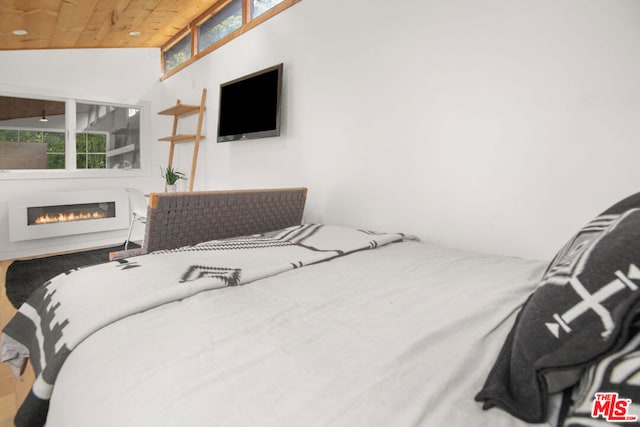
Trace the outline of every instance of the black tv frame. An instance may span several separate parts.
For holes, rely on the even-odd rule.
[[[276,65],[254,72],[224,83],[220,85],[218,116],[217,143],[225,142],[240,141],[252,139],[264,138],[280,136],[281,120],[281,106],[282,90],[283,68],[283,62]],[[234,85],[271,72],[277,71],[277,84],[276,105],[275,128],[267,130],[249,132],[230,135],[221,135],[221,123],[223,103],[223,89],[228,86]]]

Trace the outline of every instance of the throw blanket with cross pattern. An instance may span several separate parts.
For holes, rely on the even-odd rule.
[[[617,392],[625,398],[640,400],[640,389],[637,378],[625,381],[630,372],[635,372],[640,365],[636,346],[625,348],[638,332],[637,323],[640,317],[640,192],[614,205],[585,225],[558,253],[547,269],[538,287],[523,306],[482,389],[476,396],[486,410],[496,406],[525,421],[532,423],[544,422],[549,416],[549,395],[561,392],[567,397],[578,382],[600,384],[604,389],[595,388],[588,399],[595,400],[595,392]],[[625,359],[624,369],[608,369],[616,364],[610,358]],[[584,378],[585,373],[599,365],[595,378]],[[587,425],[582,418],[574,425]],[[596,425],[589,414],[589,425]]]
[[[255,236],[215,241],[168,251],[161,251],[127,260],[107,263],[70,271],[56,277],[37,290],[28,300],[4,329],[2,340],[2,361],[10,364],[17,373],[29,356],[36,375],[36,381],[16,417],[16,427],[45,425],[49,401],[58,372],[73,349],[96,331],[123,318],[209,290],[245,284],[290,270],[409,238],[402,234],[384,234],[333,226],[308,224]]]

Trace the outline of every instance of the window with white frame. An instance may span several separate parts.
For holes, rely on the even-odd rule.
[[[137,169],[141,168],[140,155],[140,108],[135,106],[122,106],[99,103],[90,103],[73,100],[49,100],[4,96],[0,96],[0,170],[33,170],[52,169],[73,170],[96,169]]]

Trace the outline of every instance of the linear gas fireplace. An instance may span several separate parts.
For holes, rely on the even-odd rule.
[[[107,231],[127,228],[129,223],[129,209],[128,196],[126,190],[98,190],[94,191],[62,192],[34,194],[10,201],[9,206],[10,232],[10,241],[16,241]]]
[[[27,207],[27,220],[28,226],[61,222],[65,222],[91,220],[115,217],[115,202],[109,202],[73,204],[47,206]]]

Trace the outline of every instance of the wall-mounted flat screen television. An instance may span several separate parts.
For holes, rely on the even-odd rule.
[[[283,63],[276,65],[239,78],[229,82],[221,84],[220,89],[218,130],[217,141],[222,142],[271,137],[280,135],[280,112]]]

